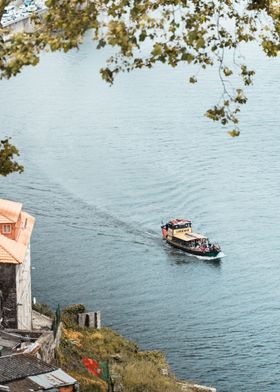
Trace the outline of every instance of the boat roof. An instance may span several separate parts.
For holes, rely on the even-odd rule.
[[[173,236],[180,239],[181,239],[185,241],[191,241],[203,239],[209,239],[205,236],[197,233],[177,233]]]
[[[187,223],[191,223],[191,220],[185,219],[174,219],[169,222],[170,223],[174,225],[178,225]]]

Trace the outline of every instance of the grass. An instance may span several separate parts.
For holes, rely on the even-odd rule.
[[[174,376],[170,374],[169,367],[163,354],[156,351],[140,351],[138,345],[134,342],[126,339],[110,329],[104,328],[98,330],[86,328],[80,328],[76,323],[76,313],[81,311],[81,307],[77,305],[69,307],[63,311],[63,319],[64,325],[60,345],[57,351],[57,360],[60,367],[80,382],[81,392],[105,392],[109,391],[107,383],[90,373],[85,367],[83,363],[83,357],[88,357],[94,359],[100,363],[103,361],[109,364],[111,378],[114,383],[114,391],[137,392],[177,392],[182,391],[182,387],[178,383]],[[183,391],[187,392],[193,392],[194,390],[191,386]]]
[[[162,369],[168,369],[168,365],[162,353],[154,351],[150,352],[144,352],[139,350],[137,344],[124,338],[115,332],[107,328],[96,330],[86,328],[84,329],[78,327],[74,328],[64,327],[60,346],[57,352],[58,364],[63,369],[79,381],[81,388],[81,392],[106,392],[107,388],[106,383],[93,375],[83,366],[82,357],[89,357],[99,361],[108,361],[110,365],[110,373],[112,378],[119,387],[123,386],[125,392],[177,392],[182,391],[175,378],[167,371],[168,375],[163,374]],[[191,388],[185,392],[191,392],[194,390]]]
[[[178,392],[183,390],[177,385],[176,379],[170,376],[165,376],[161,373],[159,368],[157,364],[152,361],[143,359],[135,359],[121,367],[119,367],[119,371],[122,377],[123,386],[126,392]]]

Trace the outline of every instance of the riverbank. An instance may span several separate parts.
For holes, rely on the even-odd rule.
[[[84,330],[77,328],[70,328],[64,326],[61,339],[60,345],[57,351],[58,365],[79,382],[83,392],[106,392],[108,389],[107,382],[113,389],[108,390],[133,392],[139,391],[160,392],[177,392],[182,391],[175,378],[170,373],[165,359],[162,353],[158,352],[146,352],[140,351],[138,346],[133,342],[129,341],[110,329],[104,328],[97,330]],[[84,365],[83,358],[88,358],[92,359],[99,364],[102,370],[108,363],[109,375],[109,380],[106,374],[101,378],[90,373]],[[194,390],[189,388],[185,391],[190,392]]]
[[[60,343],[56,351],[56,357],[57,365],[77,380],[80,384],[81,392],[105,392],[109,391],[120,392],[192,392],[204,391],[211,392],[216,390],[196,385],[189,382],[177,380],[173,374],[163,354],[158,351],[141,351],[136,343],[125,338],[109,328],[103,328],[97,329],[80,327],[77,322],[77,315],[85,310],[84,305],[72,305],[62,311]],[[49,316],[53,314],[45,307],[36,307]]]

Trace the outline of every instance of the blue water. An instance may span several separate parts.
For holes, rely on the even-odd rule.
[[[0,179],[0,196],[22,201],[26,209],[36,217],[37,223],[32,239],[33,293],[38,302],[46,302],[53,306],[81,302],[93,310],[101,309],[103,324],[138,342],[142,348],[163,350],[178,377],[217,387],[219,392],[279,391],[280,377],[280,278],[279,127],[279,59],[265,59],[256,47],[250,47],[246,54],[249,64],[257,70],[255,84],[248,92],[249,100],[241,115],[241,137],[234,139],[228,137],[225,130],[207,120],[202,114],[219,99],[221,89],[215,69],[199,73],[199,85],[189,86],[186,79],[196,71],[188,66],[172,70],[165,66],[121,76],[111,88],[99,79],[98,70],[109,53],[96,52],[92,43],[86,42],[79,52],[64,54],[46,54],[38,67],[26,69],[18,78],[1,82],[0,98],[1,110],[1,136],[11,135],[21,151],[26,170],[24,174]],[[204,233],[221,244],[226,257],[220,262],[204,262],[185,255],[161,242],[160,222],[171,217],[186,217],[192,219],[196,231]]]

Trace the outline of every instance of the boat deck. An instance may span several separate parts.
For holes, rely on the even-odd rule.
[[[192,241],[197,240],[208,239],[205,236],[197,233],[177,233],[173,236],[175,237],[182,240],[187,241]]]

